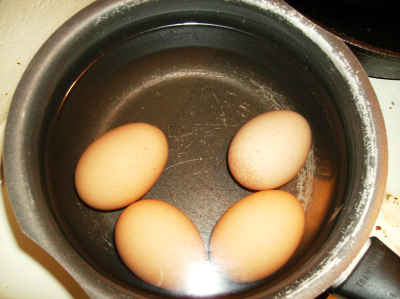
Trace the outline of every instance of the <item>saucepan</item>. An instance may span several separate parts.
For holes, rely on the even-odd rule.
[[[387,144],[383,119],[375,94],[362,67],[343,42],[306,19],[281,0],[177,0],[165,1],[143,0],[100,0],[84,9],[61,26],[41,48],[29,65],[18,86],[10,108],[5,135],[4,170],[12,206],[23,231],[53,256],[78,282],[91,298],[169,298],[173,297],[258,298],[314,298],[329,288],[334,292],[349,281],[345,273],[360,269],[352,261],[365,260],[377,241],[369,245],[369,235],[377,217],[384,194],[387,170]],[[169,149],[168,161],[158,181],[144,197],[165,201],[179,208],[194,222],[207,248],[213,228],[223,213],[237,201],[253,192],[240,186],[232,177],[227,166],[227,152],[233,136],[247,121],[258,115],[273,110],[293,110],[304,116],[312,129],[312,146],[304,167],[293,180],[279,188],[294,194],[302,204],[306,218],[304,235],[294,255],[279,271],[264,279],[250,283],[226,282],[187,293],[174,293],[145,283],[127,269],[115,248],[114,231],[117,219],[124,209],[101,211],[85,205],[76,193],[73,176],[78,159],[91,142],[110,130],[127,123],[144,122],[158,127],[167,137]],[[384,258],[373,254],[374,268],[354,283],[365,289]],[[398,290],[382,287],[380,291],[398,294]]]

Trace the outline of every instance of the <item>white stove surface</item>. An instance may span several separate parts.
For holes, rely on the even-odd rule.
[[[0,196],[0,298],[27,299],[35,298],[42,299],[89,298],[86,294],[70,275],[46,252],[22,233],[12,209],[11,204],[6,191],[5,182],[2,180]],[[0,4],[0,64],[2,69],[0,76],[0,143],[3,144],[5,121],[10,101],[20,78],[29,62],[42,44],[61,24],[85,6],[93,2],[93,0],[70,0],[66,1],[44,0],[14,0],[10,1],[2,0]],[[370,80],[378,97],[384,117],[387,131],[389,150],[389,170],[385,196],[379,217],[371,234],[379,238],[396,253],[400,256],[400,138],[398,132],[400,128],[400,80],[371,79]]]

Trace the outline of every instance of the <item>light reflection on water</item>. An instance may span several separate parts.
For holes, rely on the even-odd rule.
[[[226,288],[225,284],[226,282],[217,271],[211,262],[197,264],[192,267],[188,276],[187,291],[190,295],[203,296],[211,295],[223,292]]]

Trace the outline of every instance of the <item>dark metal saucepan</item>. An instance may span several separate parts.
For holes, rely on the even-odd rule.
[[[151,298],[196,296],[200,294],[174,294],[146,284],[132,274],[122,263],[115,249],[113,235],[116,221],[122,210],[107,212],[90,209],[78,197],[74,188],[73,175],[76,163],[84,150],[93,140],[114,127],[131,122],[146,122],[159,127],[167,136],[170,149],[168,162],[159,180],[144,198],[154,198],[166,201],[178,207],[193,220],[207,246],[213,227],[227,208],[251,192],[239,186],[229,174],[226,157],[230,141],[239,128],[252,117],[270,110],[287,109],[299,112],[309,121],[313,134],[312,148],[305,166],[296,178],[281,188],[296,195],[306,211],[306,227],[303,239],[294,256],[281,270],[266,279],[250,284],[226,283],[207,295],[221,298],[268,297],[313,298],[329,288],[354,259],[367,241],[379,211],[385,188],[387,165],[387,145],[383,120],[375,94],[361,65],[341,41],[304,18],[281,0],[259,1],[184,0],[158,1],[115,0],[97,2],[84,9],[65,24],[44,44],[27,69],[16,91],[9,114],[5,138],[5,174],[12,205],[24,232],[57,259],[93,298]]]

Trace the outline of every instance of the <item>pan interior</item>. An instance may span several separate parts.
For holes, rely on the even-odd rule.
[[[303,206],[306,216],[306,230],[301,243],[293,258],[277,273],[261,281],[249,284],[237,284],[223,281],[207,295],[239,294],[275,287],[296,273],[317,251],[329,232],[332,213],[339,204],[344,189],[346,162],[345,152],[340,123],[330,100],[330,94],[310,66],[294,57],[296,50],[231,28],[201,24],[186,24],[159,28],[136,36],[117,46],[100,57],[75,81],[57,112],[46,147],[46,179],[52,211],[66,238],[87,263],[111,281],[132,292],[138,291],[161,296],[185,296],[189,294],[173,294],[148,285],[136,277],[123,265],[115,249],[113,235],[115,224],[122,210],[108,212],[91,209],[80,200],[74,188],[73,175],[79,157],[91,142],[111,129],[127,123],[143,122],[158,126],[167,136],[170,151],[167,164],[159,180],[143,198],[152,198],[168,202],[182,210],[196,225],[207,248],[213,228],[223,213],[234,203],[252,192],[239,186],[230,175],[227,165],[227,153],[230,142],[239,128],[252,118],[267,111],[285,109],[299,112],[310,122],[313,135],[312,148],[305,166],[293,180],[281,188],[297,196]]]

